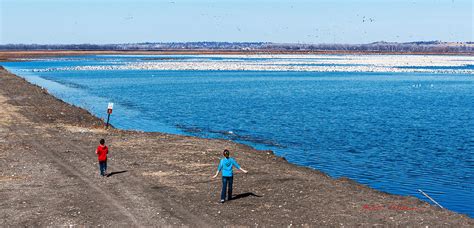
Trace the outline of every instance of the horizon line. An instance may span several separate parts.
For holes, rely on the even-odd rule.
[[[298,42],[282,42],[260,41],[160,41],[154,42],[150,41],[140,42],[132,42],[102,43],[10,43],[0,44],[0,46],[11,45],[119,45],[142,44],[171,44],[176,43],[181,44],[204,43],[219,43],[242,44],[274,44],[297,45],[364,45],[381,43],[398,44],[421,43],[456,43],[467,44],[474,43],[474,41],[454,41],[432,40],[417,40],[400,42],[392,41],[387,41],[381,40],[365,43],[320,43]]]

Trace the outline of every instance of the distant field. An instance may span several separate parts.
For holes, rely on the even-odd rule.
[[[44,50],[46,51],[0,51],[0,61],[12,61],[24,58],[29,58],[53,56],[62,56],[85,55],[94,55],[117,54],[149,55],[168,55],[177,54],[188,55],[211,54],[236,54],[240,55],[245,54],[251,55],[258,54],[376,54],[397,54],[404,55],[402,54],[425,55],[474,55],[474,53],[447,53],[425,52],[385,52],[363,51],[277,51],[273,50],[263,51],[247,51],[225,50],[183,50],[143,51],[104,51],[90,50],[78,51],[76,50],[72,51],[68,50],[60,51],[56,50],[52,51]]]

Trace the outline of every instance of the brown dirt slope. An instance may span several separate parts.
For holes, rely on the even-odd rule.
[[[0,68],[0,225],[38,226],[55,225],[188,225],[201,227],[233,225],[254,226],[258,225],[277,226],[361,225],[444,226],[474,226],[474,221],[466,216],[432,206],[415,198],[392,195],[379,192],[344,178],[335,180],[318,171],[293,165],[267,151],[258,151],[246,146],[223,140],[212,140],[157,133],[146,133],[113,129],[106,131],[102,129],[102,122],[86,111],[67,104],[51,96],[44,90]],[[248,174],[237,173],[234,182],[234,200],[220,204],[219,197],[220,180],[209,178],[214,174],[221,152],[225,148],[229,148],[242,166],[249,170]],[[105,138],[110,147],[109,170],[113,175],[106,178],[99,177],[95,151],[99,138]]]

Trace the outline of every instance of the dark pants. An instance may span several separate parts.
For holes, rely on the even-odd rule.
[[[100,173],[101,176],[105,176],[105,175],[107,168],[107,161],[99,161],[99,165]]]
[[[231,200],[232,196],[232,195],[233,177],[224,177],[223,175],[222,179],[222,183],[221,200],[225,200],[226,196],[226,192],[227,192],[228,198],[228,200]],[[228,189],[227,187],[228,184]]]

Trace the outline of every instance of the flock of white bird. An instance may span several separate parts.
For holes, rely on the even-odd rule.
[[[123,62],[120,64],[113,64],[67,67],[40,69],[36,69],[32,71],[56,71],[99,70],[195,70],[202,71],[206,70],[217,71],[295,71],[318,72],[409,72],[453,74],[474,74],[474,56],[425,55],[200,55],[193,59],[191,55],[184,59],[180,58],[155,61]]]

